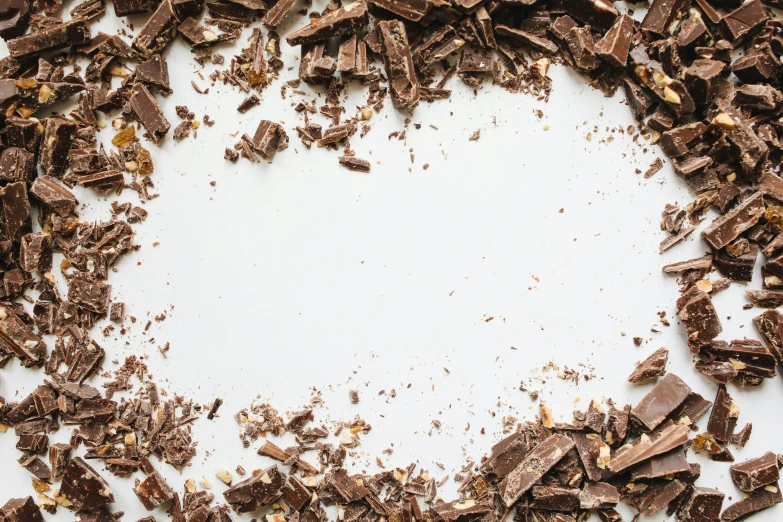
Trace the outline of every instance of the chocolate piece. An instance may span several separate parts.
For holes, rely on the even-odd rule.
[[[692,15],[680,24],[680,29],[676,36],[678,42],[680,47],[687,48],[703,43],[706,43],[710,36],[709,31],[701,15]]]
[[[370,0],[370,3],[400,16],[401,17],[411,21],[417,22],[427,15],[430,8],[433,4],[425,0]]]
[[[724,385],[720,385],[707,426],[707,431],[718,441],[724,443],[728,443],[736,425],[737,419],[739,414],[739,410],[732,400]]]
[[[23,35],[28,26],[31,11],[29,3],[25,0],[4,0],[0,5],[0,38],[7,40]]]
[[[606,509],[619,503],[620,497],[618,490],[613,485],[602,482],[585,482],[583,488],[579,494],[580,507],[583,509]]]
[[[450,26],[445,26],[435,30],[422,44],[414,54],[413,59],[418,69],[422,71],[426,70],[445,59],[447,56],[459,49],[466,43],[464,39],[460,38],[455,30]]]
[[[685,84],[695,103],[702,105],[709,103],[716,95],[720,79],[726,66],[723,62],[706,59],[698,59],[693,61],[691,65],[685,70]]]
[[[101,314],[107,313],[110,299],[111,285],[98,282],[92,282],[78,278],[72,278],[69,284],[68,295],[69,301],[88,310]]]
[[[759,249],[757,244],[749,244],[748,251],[738,256],[733,256],[724,249],[718,252],[714,259],[714,264],[723,276],[735,281],[743,281],[748,282],[752,280],[753,272]]]
[[[564,457],[575,445],[573,441],[559,434],[555,434],[549,437],[534,448],[499,484],[499,491],[506,506],[510,507],[526,492],[548,471]]]
[[[632,49],[629,55],[633,66],[633,72],[642,84],[646,87],[662,102],[672,109],[677,115],[690,114],[696,110],[696,105],[686,87],[680,80],[667,75],[661,63],[651,59],[645,46],[639,45]]]
[[[65,471],[59,493],[72,504],[75,510],[94,510],[114,501],[114,496],[109,486],[102,477],[80,457],[75,457],[69,461]]]
[[[339,161],[340,165],[344,166],[350,170],[361,172],[370,172],[371,166],[370,162],[366,160],[358,158],[354,156],[344,156],[346,155],[340,157]]]
[[[779,479],[778,458],[774,453],[768,452],[760,457],[747,460],[741,463],[735,464],[730,467],[731,478],[737,488],[744,492],[749,493],[769,484],[776,483]]]
[[[773,87],[766,85],[745,85],[738,87],[735,91],[734,101],[736,105],[761,110],[775,110],[783,101],[783,93]]]
[[[632,374],[628,377],[628,381],[635,384],[663,375],[665,373],[665,369],[668,358],[668,350],[664,348],[660,348],[643,361],[639,363]]]
[[[564,41],[570,30],[580,25],[568,15],[564,15],[557,18],[552,24],[549,30],[559,41]]]
[[[298,479],[293,476],[289,476],[283,490],[283,498],[288,505],[295,511],[299,511],[307,502],[311,500],[312,494]]]
[[[606,426],[606,431],[604,435],[607,443],[611,446],[618,446],[626,439],[628,423],[630,415],[631,406],[627,405],[618,410],[613,404],[610,408]]]
[[[51,472],[47,465],[37,457],[33,455],[23,455],[18,461],[22,467],[23,467],[37,479],[46,482],[51,481]]]
[[[712,304],[710,296],[694,286],[694,287],[681,297],[677,302],[678,316],[687,329],[689,343],[704,344],[709,342],[722,332],[722,327],[716,311]]]
[[[482,465],[480,470],[493,480],[499,480],[505,478],[521,461],[527,452],[531,449],[526,438],[522,432],[516,432],[500,441],[492,447],[492,453]]]
[[[684,125],[662,133],[660,142],[661,147],[666,154],[671,157],[678,157],[687,153],[695,142],[708,132],[709,127],[700,122]]]
[[[746,445],[750,437],[752,430],[752,423],[747,423],[739,432],[735,433],[731,436],[730,443],[739,447],[742,448]]]
[[[445,522],[461,522],[477,518],[491,511],[492,507],[484,503],[452,501],[453,502],[446,502],[435,505],[432,509],[439,519]]]
[[[115,16],[119,17],[152,12],[155,8],[157,4],[154,0],[117,0],[113,1]]]
[[[178,20],[170,0],[163,0],[158,7],[133,40],[132,46],[143,54],[149,54],[158,53],[167,47],[176,35],[177,23]]]
[[[331,475],[330,485],[346,504],[357,501],[363,498],[368,494],[368,490],[364,486],[357,482],[357,478],[351,478],[345,469],[339,469]]]
[[[123,184],[124,178],[122,172],[115,170],[109,170],[101,172],[80,176],[77,182],[78,185],[88,188],[102,188],[110,186],[119,185]]]
[[[382,44],[385,67],[389,83],[390,93],[395,106],[400,109],[411,109],[418,103],[420,96],[418,80],[415,73],[405,28],[401,22],[395,21],[383,21],[378,24],[380,37]]]
[[[30,206],[27,194],[26,183],[22,182],[14,182],[6,185],[0,192],[4,221],[3,229],[5,238],[17,244],[21,242],[22,236],[32,231],[32,220],[30,212]]]
[[[25,366],[37,366],[41,364],[46,354],[46,348],[41,338],[34,334],[31,329],[27,327],[11,308],[0,304],[0,339],[2,348],[7,351],[11,352],[20,358]]]
[[[641,24],[641,29],[652,38],[667,35],[670,27],[675,20],[679,18],[687,9],[690,5],[690,0],[653,0]]]
[[[588,438],[587,434],[575,432],[572,437],[580,459],[585,470],[588,479],[592,481],[600,481],[602,477],[601,469],[598,465],[598,457],[604,452],[608,453],[609,447],[599,439]]]
[[[690,270],[704,270],[709,269],[712,265],[713,259],[712,255],[707,254],[707,255],[701,257],[679,262],[672,263],[663,267],[663,271],[666,273],[681,273]]]
[[[690,491],[686,499],[677,511],[676,519],[680,522],[715,522],[719,517],[725,495],[719,491],[712,489],[698,487],[694,487]]]
[[[28,272],[45,272],[51,270],[52,266],[52,239],[51,235],[43,233],[30,233],[23,236],[21,241],[19,259],[20,268]]]
[[[783,293],[766,290],[747,290],[746,295],[751,302],[756,306],[762,308],[778,308],[783,305]]]
[[[166,91],[170,90],[168,67],[166,61],[158,54],[154,54],[148,61],[138,64],[135,70],[136,78],[139,81],[155,85]]]
[[[11,147],[4,150],[0,154],[0,180],[5,181],[16,181],[31,182],[36,172],[36,164],[34,155],[24,149],[16,147]]]
[[[7,522],[45,522],[38,507],[31,496],[24,498],[10,499],[0,510],[0,520]]]
[[[164,115],[159,105],[145,87],[140,84],[136,84],[133,89],[129,104],[134,113],[149,134],[153,142],[160,143],[170,128],[170,124]]]
[[[580,507],[580,490],[555,486],[533,486],[531,493],[532,499],[530,506],[531,508],[552,511],[572,512]]]
[[[756,192],[726,214],[715,219],[702,233],[702,237],[712,246],[717,249],[721,249],[737,238],[740,234],[756,224],[763,213],[765,209],[762,193]]]
[[[42,133],[43,133],[43,127],[39,121],[14,117],[10,118],[6,121],[6,134],[7,144],[11,147],[19,147],[33,154],[37,154]]]
[[[62,217],[66,217],[72,213],[78,204],[78,202],[71,192],[52,177],[48,176],[42,176],[35,179],[31,187],[30,193],[45,206],[50,210]]]
[[[631,411],[632,415],[648,430],[653,430],[671,413],[679,406],[691,392],[687,384],[674,374],[667,374]]]
[[[304,27],[290,34],[286,39],[289,45],[294,46],[318,42],[334,37],[352,34],[364,29],[369,22],[368,6],[364,0],[359,0],[328,13],[318,19],[312,20]]]
[[[686,490],[686,485],[676,479],[666,482],[653,484],[648,487],[635,502],[635,506],[647,516],[653,515],[674,501],[681,494]]]
[[[753,180],[757,178],[761,168],[767,160],[770,151],[766,144],[756,133],[740,112],[729,104],[725,99],[718,97],[715,101],[715,109],[709,112],[707,116],[713,123],[713,125],[719,124],[727,141],[737,150],[737,158],[743,173],[748,179]]]
[[[269,504],[281,496],[285,476],[274,465],[265,470],[260,471],[251,477],[227,489],[223,494],[226,501],[239,513],[246,513],[255,511],[261,507]]]
[[[574,18],[599,30],[604,31],[609,30],[616,20],[619,14],[612,3],[604,0],[570,0],[562,3],[561,8],[568,14]]]
[[[495,27],[495,31],[498,35],[514,41],[522,43],[536,50],[546,53],[553,53],[557,52],[558,48],[552,41],[544,37],[540,37],[522,30],[513,28],[506,25],[498,24]]]
[[[75,137],[77,128],[76,124],[64,119],[54,118],[49,118],[45,120],[43,138],[41,143],[39,160],[47,176],[62,177],[68,165],[68,152]]]
[[[245,98],[240,104],[237,108],[237,111],[243,114],[245,113],[255,106],[260,105],[260,99],[257,95],[253,94]]]
[[[277,0],[273,7],[267,11],[261,20],[261,23],[271,28],[276,28],[283,22],[293,9],[296,4],[296,0]]]
[[[264,159],[268,159],[272,157],[276,151],[284,150],[287,146],[288,138],[281,125],[267,120],[262,120],[259,125],[251,141],[254,150],[260,154]]]
[[[616,67],[625,67],[627,61],[634,30],[634,20],[629,16],[624,14],[618,18],[614,24],[606,33],[595,45],[595,53],[603,60],[610,65]]]
[[[731,42],[736,42],[741,39],[760,28],[767,20],[771,19],[771,15],[762,4],[760,0],[750,0],[722,18],[720,21],[719,26],[721,33],[725,39]]]
[[[783,502],[783,499],[777,482],[755,491],[746,497],[727,507],[721,515],[720,519],[724,522],[738,522],[747,518],[752,515]]]
[[[651,100],[647,98],[642,88],[628,77],[624,77],[622,81],[625,94],[629,105],[636,119],[641,120],[646,116],[653,104]]]
[[[44,434],[25,434],[20,436],[16,445],[16,449],[30,454],[41,455],[47,451],[48,447],[48,436]]]
[[[686,472],[690,470],[685,454],[685,448],[681,447],[672,451],[652,458],[644,462],[633,468],[630,472],[632,481],[646,480],[671,476],[677,473]]]
[[[178,31],[186,42],[192,47],[204,47],[219,41],[218,36],[213,32],[208,30],[191,17],[188,17],[179,24]]]
[[[89,26],[85,20],[76,19],[71,21],[9,40],[7,45],[10,56],[15,59],[28,58],[36,55],[86,43],[91,39]]]
[[[764,378],[771,378],[775,376],[775,357],[759,342],[754,340],[747,339],[733,341],[729,344],[720,341],[716,341],[705,347],[706,352],[719,359],[732,361],[743,373],[749,373]]]
[[[144,507],[150,511],[166,503],[174,498],[174,492],[159,473],[156,471],[147,476],[141,483],[137,480],[134,488],[134,492],[137,496]]]
[[[578,27],[571,29],[566,37],[566,43],[573,58],[574,66],[581,71],[591,71],[595,69],[600,65],[600,61],[595,51],[592,34],[589,25],[585,27]]]
[[[669,424],[661,430],[652,434],[649,437],[638,439],[622,447],[612,456],[609,466],[614,473],[620,473],[634,466],[658,455],[668,452],[685,444],[688,440],[689,426],[676,424]]]
[[[700,361],[695,364],[695,369],[706,375],[721,384],[726,384],[736,378],[738,374],[738,370],[729,362],[724,362],[712,361],[706,362]]]

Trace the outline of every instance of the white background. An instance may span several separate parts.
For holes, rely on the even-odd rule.
[[[484,84],[477,96],[454,77],[452,99],[416,107],[404,142],[386,136],[403,129],[405,116],[388,107],[371,119],[372,132],[350,142],[358,156],[373,161],[371,174],[354,173],[338,166],[339,152],[303,148],[292,128],[302,122],[291,106],[303,97],[280,98],[280,85],[296,75],[298,52],[284,46],[285,73],[262,94],[262,105],[241,116],[235,109],[245,95],[224,85],[211,86],[208,95],[196,95],[189,82],[206,87],[213,64],[201,69],[180,39],[166,51],[174,94],[160,101],[173,127],[179,122],[173,106],[185,104],[201,119],[207,112],[218,123],[179,143],[168,137],[161,148],[149,145],[155,161],[154,183],[162,196],[146,204],[150,218],[136,228],[140,251],[124,257],[111,277],[114,299],[127,302],[127,313],[138,318],[127,336],[93,334],[109,354],[103,368],[110,371],[129,354],[142,355],[161,386],[205,404],[220,396],[225,402],[216,421],[201,419],[193,425],[199,453],[182,475],[163,463],[157,466],[179,492],[186,478],[208,477],[219,501],[225,488],[213,475],[218,468],[258,468],[271,463],[240,444],[233,414],[259,396],[284,412],[306,407],[314,390],[321,392],[326,406],[316,409],[317,422],[348,420],[358,413],[374,427],[348,462],[354,470],[377,472],[376,455],[388,466],[405,466],[413,460],[436,477],[457,471],[469,457],[478,460],[500,436],[503,416],[532,419],[538,407],[518,386],[537,390],[559,419],[570,420],[573,408],[585,409],[593,397],[635,404],[650,388],[625,382],[635,363],[663,345],[670,350],[668,367],[711,401],[718,387],[696,372],[675,313],[676,282],[661,272],[661,265],[701,255],[706,249],[697,236],[659,256],[660,215],[665,203],[687,203],[691,198],[669,165],[649,181],[634,171],[645,170],[660,152],[613,130],[635,124],[621,94],[607,99],[572,71],[553,66],[554,89],[549,103]],[[741,410],[739,427],[752,420],[754,432],[745,450],[731,448],[738,460],[782,449],[779,441],[781,380],[775,379],[750,392],[730,387]],[[253,133],[261,118],[284,123],[292,144],[269,163],[226,162],[222,151],[237,140],[232,134]],[[743,311],[745,286],[737,284],[715,297],[726,339],[757,336],[750,320],[759,310]],[[0,437],[0,488],[4,499],[34,494],[28,473],[13,461],[19,457],[12,430]],[[19,401],[40,382],[43,374],[20,368],[14,359],[0,373],[0,396]],[[146,516],[128,481],[105,473],[127,522]],[[726,465],[691,455],[703,468],[700,486],[716,486],[738,500]],[[134,201],[132,192],[107,198],[77,188],[84,217],[107,219],[110,200]],[[595,376],[576,385],[557,378],[557,370],[541,371],[548,362]],[[349,86],[348,117],[367,99],[361,85]],[[143,332],[145,322],[164,311],[168,318]],[[118,27],[111,14],[100,21],[102,31]],[[229,62],[241,45],[218,48]],[[73,516],[62,508],[47,520],[70,520]],[[349,389],[360,389],[361,403],[350,405]],[[777,519],[779,509],[755,517],[760,522]],[[673,326],[661,327],[657,312],[665,311]],[[451,480],[440,490],[448,500],[456,487]],[[307,101],[320,94],[303,84]],[[100,135],[107,143],[114,133],[108,126]],[[52,440],[67,439],[70,430],[62,429]],[[643,346],[634,347],[632,336],[644,337]],[[157,350],[169,341],[168,359]],[[280,33],[303,20],[296,15]],[[467,140],[479,128],[480,141]],[[758,274],[749,288],[761,287]]]

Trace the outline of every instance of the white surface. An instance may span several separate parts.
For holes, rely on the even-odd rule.
[[[96,337],[108,353],[105,370],[132,354],[144,354],[151,371],[170,390],[205,404],[220,395],[225,402],[216,421],[199,420],[194,426],[199,454],[181,475],[163,463],[157,466],[179,492],[185,479],[207,476],[219,501],[225,488],[213,475],[217,469],[241,464],[250,471],[269,462],[240,444],[232,415],[258,396],[285,412],[306,406],[314,389],[322,392],[326,407],[316,409],[316,421],[349,419],[358,413],[374,427],[350,462],[355,469],[376,472],[376,455],[388,466],[405,466],[413,459],[437,477],[456,471],[468,457],[479,460],[500,435],[502,417],[532,418],[538,408],[518,386],[537,390],[559,418],[570,419],[573,408],[585,409],[592,396],[634,403],[651,388],[630,386],[625,380],[635,363],[662,345],[670,349],[669,368],[711,401],[717,388],[694,370],[674,308],[676,281],[660,272],[663,264],[702,254],[705,246],[693,238],[659,257],[660,213],[666,203],[691,199],[669,165],[649,181],[633,171],[646,170],[657,152],[609,130],[635,124],[620,95],[608,100],[568,69],[551,68],[555,88],[548,104],[485,85],[477,97],[457,79],[451,80],[452,100],[418,106],[404,142],[386,136],[403,128],[404,115],[387,108],[371,120],[372,132],[350,141],[358,156],[374,161],[371,174],[353,173],[338,166],[338,153],[304,148],[292,130],[299,120],[291,105],[300,97],[281,99],[279,87],[296,73],[290,70],[264,92],[262,105],[241,116],[235,109],[245,95],[220,84],[201,97],[189,86],[199,70],[206,77],[213,67],[200,68],[180,40],[167,52],[174,94],[161,101],[167,116],[176,125],[175,105],[186,104],[200,120],[205,112],[218,122],[211,128],[200,127],[197,138],[151,147],[156,166],[153,178],[161,196],[145,205],[151,216],[136,228],[141,251],[125,257],[111,276],[113,299],[126,301],[128,314],[139,318],[127,336]],[[782,425],[771,402],[781,396],[780,378],[749,392],[730,387],[741,410],[740,425],[753,421],[753,434],[745,450],[732,449],[738,460],[782,449],[777,435]],[[292,143],[270,163],[225,162],[222,150],[236,141],[231,133],[252,133],[261,118],[284,122]],[[14,463],[16,437],[10,432],[0,437],[0,488],[4,499],[34,494],[26,471]],[[727,338],[757,335],[749,321],[758,311],[741,311],[743,285],[734,285],[715,298]],[[0,373],[0,395],[19,400],[39,382],[42,374],[21,369],[14,360]],[[131,491],[132,481],[104,473],[128,522],[147,515]],[[728,478],[728,466],[692,456],[703,468],[700,486],[718,486],[735,500],[741,497]],[[87,217],[108,218],[108,201],[80,189]],[[556,378],[557,370],[541,371],[550,362],[596,376],[577,385]],[[351,85],[348,107],[362,106],[366,91]],[[165,310],[168,318],[142,333],[145,322]],[[350,405],[348,390],[360,388],[360,405]],[[72,514],[63,509],[46,520],[71,520]],[[777,519],[780,509],[755,517],[760,522]],[[659,326],[658,311],[665,311],[673,326]],[[297,67],[292,50],[285,47],[285,64]],[[239,46],[220,48],[228,61]],[[440,491],[448,499],[455,488],[451,481]],[[170,341],[168,359],[156,349]],[[476,129],[482,129],[479,142],[467,141]],[[630,339],[638,335],[646,340],[638,349]],[[109,141],[114,131],[106,128],[101,139]],[[443,423],[440,430],[431,429],[434,418]],[[380,454],[393,444],[393,456]],[[134,200],[127,191],[118,200]],[[55,438],[68,438],[65,428]]]

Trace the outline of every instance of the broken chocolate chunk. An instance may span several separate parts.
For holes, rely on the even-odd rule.
[[[313,20],[306,26],[290,34],[286,39],[289,45],[294,46],[318,42],[334,37],[353,34],[365,28],[369,21],[368,7],[364,0],[359,0],[328,13],[317,19]]]
[[[113,492],[102,477],[80,457],[75,457],[69,461],[65,470],[60,489],[60,494],[77,510],[94,510],[102,507],[109,503],[115,502]]]
[[[510,507],[525,493],[548,471],[564,457],[566,453],[575,446],[573,441],[556,433],[539,444],[499,483],[499,491],[506,506]]]
[[[134,86],[130,100],[129,105],[140,122],[144,126],[153,142],[160,143],[170,128],[170,124],[164,115],[160,107],[147,89],[141,83]]]
[[[274,465],[264,470],[260,471],[251,477],[227,489],[223,494],[226,501],[239,513],[246,513],[255,511],[261,507],[269,504],[281,496],[285,476]]]
[[[754,491],[749,495],[735,503],[728,506],[721,515],[720,520],[723,522],[738,522],[748,517],[761,511],[783,502],[783,496],[776,482]]]
[[[739,413],[738,407],[733,403],[732,399],[724,385],[720,385],[707,426],[707,431],[718,441],[724,443],[728,443],[736,425]]]
[[[11,57],[17,59],[27,58],[44,53],[54,51],[76,45],[87,43],[91,37],[88,23],[84,20],[78,19],[71,21],[9,40],[7,44],[8,50]]]
[[[62,217],[70,215],[79,203],[70,191],[55,179],[49,176],[39,176],[33,183],[30,192],[34,197],[50,210]]]
[[[166,503],[174,498],[174,492],[159,473],[156,471],[147,476],[141,483],[137,480],[134,488],[134,492],[137,496],[144,507],[150,511]]]
[[[0,508],[0,520],[7,522],[44,522],[44,518],[41,514],[40,509],[35,503],[32,497],[11,499]]]
[[[745,461],[731,466],[730,471],[732,480],[738,489],[744,492],[749,493],[769,484],[775,483],[779,480],[778,458],[774,453],[768,452],[760,457],[751,459]]]
[[[394,20],[392,21],[383,21],[378,24],[380,38],[382,43],[384,61],[389,82],[390,93],[395,106],[402,109],[411,109],[418,103],[420,96],[418,80],[414,68],[405,28],[401,22]]]
[[[643,361],[639,363],[632,374],[628,377],[628,381],[635,384],[663,375],[665,373],[665,369],[668,358],[668,350],[664,348],[660,348]]]

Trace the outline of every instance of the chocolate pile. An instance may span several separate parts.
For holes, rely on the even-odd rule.
[[[777,482],[782,461],[772,453],[730,466],[732,481],[747,496],[723,509],[725,494],[696,486],[700,467],[686,460],[686,450],[705,452],[715,461],[734,461],[729,446],[745,446],[752,426],[736,431],[739,410],[730,397],[726,384],[757,387],[783,364],[783,179],[779,175],[783,25],[766,5],[779,6],[778,0],[654,0],[639,22],[607,0],[337,0],[282,38],[276,31],[294,13],[295,1],[115,0],[115,17],[150,14],[131,41],[122,35],[92,34],[106,12],[103,0],[85,0],[60,19],[61,0],[0,0],[0,33],[11,54],[0,61],[0,367],[15,356],[24,367],[44,368],[46,379],[28,396],[18,402],[0,400],[0,430],[13,429],[38,497],[11,500],[0,509],[0,522],[40,521],[44,510],[73,509],[83,522],[116,520],[107,508],[115,495],[89,462],[102,462],[107,472],[129,478],[138,469],[146,476],[132,490],[149,511],[164,505],[175,522],[230,521],[230,510],[189,480],[181,497],[154,468],[152,455],[181,470],[196,453],[188,426],[203,409],[182,398],[163,401],[142,360],[127,359],[110,381],[105,375],[102,392],[85,381],[96,378],[106,352],[89,336],[96,320],[124,321],[124,303],[113,302],[107,277],[117,258],[134,248],[132,225],[146,219],[145,208],[115,201],[106,222],[80,222],[71,188],[80,185],[104,194],[131,188],[144,200],[153,199],[149,146],[161,143],[172,128],[156,97],[171,92],[165,50],[179,34],[198,62],[226,65],[216,48],[239,40],[257,16],[267,29],[254,27],[245,47],[223,68],[209,76],[248,94],[238,108],[241,114],[261,105],[259,94],[284,74],[281,45],[300,46],[298,77],[283,82],[282,95],[303,96],[302,82],[325,91],[325,105],[302,100],[293,105],[305,124],[293,129],[306,147],[343,148],[339,163],[352,170],[369,172],[369,161],[355,157],[349,138],[367,133],[372,113],[382,109],[388,94],[397,110],[449,97],[446,86],[456,75],[469,89],[490,81],[510,91],[548,98],[550,64],[565,63],[609,95],[622,87],[644,138],[659,145],[696,198],[686,206],[666,205],[660,226],[670,234],[660,245],[661,252],[686,239],[713,209],[720,213],[701,233],[709,254],[663,267],[679,277],[682,296],[675,302],[697,369],[719,384],[714,406],[666,370],[667,350],[658,350],[636,368],[629,380],[636,383],[664,376],[636,407],[594,402],[568,424],[555,423],[546,405],[538,422],[519,425],[479,466],[467,465],[461,478],[460,498],[446,503],[436,495],[438,484],[413,466],[375,475],[350,475],[342,466],[356,435],[369,429],[364,423],[339,428],[349,434],[333,445],[323,427],[308,428],[313,412],[302,412],[285,424],[275,411],[259,427],[246,414],[243,421],[248,446],[260,433],[296,433],[297,446],[283,450],[268,440],[258,452],[281,462],[232,485],[231,473],[222,469],[217,476],[229,486],[223,500],[240,514],[266,507],[270,522],[326,521],[325,506],[338,505],[341,520],[411,522],[576,521],[595,511],[604,522],[622,520],[614,508],[623,499],[647,516],[665,510],[682,522],[737,521],[783,501]],[[759,254],[763,255],[762,290],[749,290],[747,306],[769,309],[753,320],[762,340],[718,340],[723,328],[710,296],[736,282],[751,282]],[[286,128],[263,119],[252,136],[246,134],[224,157],[267,160],[290,145]],[[366,106],[350,117],[340,104],[342,91],[349,80],[367,86]],[[184,106],[177,107],[176,140],[196,134],[201,122]],[[102,114],[116,116],[111,150],[98,142]],[[69,288],[63,299],[53,273],[53,254],[63,254],[60,273]],[[62,426],[73,426],[69,443],[50,443],[49,436]],[[134,391],[133,375],[142,382],[132,399],[111,400],[116,391]],[[710,410],[706,431],[689,440],[696,422]],[[72,100],[68,113],[51,114],[51,107]],[[301,458],[316,452],[317,466]],[[212,420],[220,403],[215,401],[207,416]],[[33,304],[30,315],[19,300]]]

